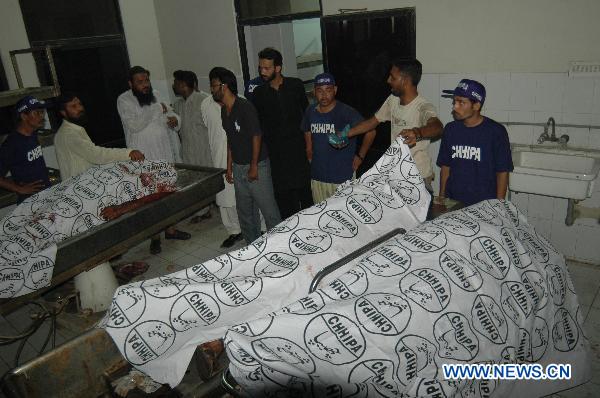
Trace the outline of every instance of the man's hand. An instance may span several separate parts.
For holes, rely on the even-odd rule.
[[[168,111],[168,110],[167,106],[163,103],[161,101],[162,110],[163,108],[163,113],[167,113]]]
[[[400,132],[400,136],[404,139],[404,143],[411,147],[415,145],[416,143],[422,139],[422,136],[419,128],[414,128],[410,129],[405,129]]]
[[[16,191],[18,194],[25,195],[33,194],[40,191],[40,190],[44,189],[44,183],[42,180],[38,180],[27,184],[19,185]]]
[[[355,155],[353,161],[352,165],[353,171],[355,171],[359,168],[363,161],[358,155]]]
[[[118,209],[118,206],[110,206],[103,208],[100,213],[100,215],[104,220],[108,221],[113,220],[117,218],[121,215],[121,213]]]
[[[308,147],[307,145],[306,150],[307,161],[312,162],[313,152],[312,147]]]
[[[232,169],[228,168],[226,172],[225,177],[226,181],[230,184],[233,184],[234,180],[233,181],[233,176]]]
[[[130,159],[133,161],[143,161],[145,158],[144,154],[138,150],[132,150],[129,154]]]
[[[251,164],[248,171],[247,177],[250,182],[258,180],[259,176],[258,175],[258,169],[256,164]]]
[[[177,118],[173,116],[169,116],[168,118],[167,116],[167,124],[170,128],[174,129],[178,124]]]
[[[347,146],[349,142],[348,136],[348,132],[350,129],[350,125],[346,125],[343,130],[335,132],[335,134],[329,134],[328,139],[330,145],[337,149],[343,148]]]

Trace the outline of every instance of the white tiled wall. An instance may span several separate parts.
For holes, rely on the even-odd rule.
[[[499,122],[522,122],[545,123],[550,115],[560,124],[600,125],[600,78],[571,78],[565,73],[508,73],[501,72],[481,74],[424,74],[419,88],[420,94],[436,105],[442,122],[447,123],[451,121],[451,100],[439,97],[442,89],[453,89],[461,78],[468,78],[478,80],[486,86],[487,96],[483,114]],[[562,252],[568,257],[581,261],[588,262],[600,265],[600,221],[592,219],[577,219],[571,228],[564,224],[568,200],[521,193],[512,193],[511,199],[527,216],[530,222]],[[557,136],[567,133],[570,137],[569,145],[574,147],[600,149],[600,129],[558,127],[556,131]],[[507,126],[511,143],[528,144],[537,144],[537,139],[544,129],[538,126]],[[600,181],[596,180],[592,197],[582,201],[581,205],[589,207],[600,207]],[[440,143],[434,143],[429,150],[435,161]],[[439,181],[439,170],[436,170],[436,180]],[[437,193],[438,184],[434,184]]]

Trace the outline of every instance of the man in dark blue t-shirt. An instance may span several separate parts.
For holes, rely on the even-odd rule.
[[[266,82],[260,75],[246,82],[245,86],[244,95],[247,100],[252,101],[253,101],[254,94],[254,90],[258,87],[264,84]]]
[[[445,96],[453,97],[453,109],[452,114],[455,120],[445,126],[437,162],[441,168],[440,183],[440,194],[434,201],[441,205],[446,197],[462,202],[467,206],[488,199],[504,199],[507,191],[508,183],[508,173],[513,170],[513,166],[509,140],[506,129],[500,124],[480,114],[485,99],[486,93],[484,86],[479,82],[467,79],[462,79],[454,90],[444,90]]]
[[[313,199],[315,203],[321,202],[331,196],[335,191],[338,185],[352,178],[354,173],[363,161],[374,139],[376,133],[373,129],[365,135],[360,150],[356,151],[356,137],[351,138],[348,145],[340,149],[332,147],[329,143],[330,134],[343,130],[348,124],[350,128],[363,120],[362,116],[353,108],[335,99],[337,91],[334,76],[328,73],[323,73],[316,76],[314,82],[314,91],[317,102],[306,109],[301,125],[302,131],[304,131],[307,157],[311,163],[311,187]]]
[[[15,131],[8,136],[0,148],[0,187],[18,194],[18,204],[35,193],[50,186],[47,168],[43,157],[42,148],[38,141],[37,131],[44,126],[46,103],[30,95],[20,100],[16,105],[17,126]],[[9,171],[12,179],[5,178]]]

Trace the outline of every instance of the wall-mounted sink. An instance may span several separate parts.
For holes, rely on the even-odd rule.
[[[527,146],[513,145],[512,150],[514,169],[509,178],[509,187],[511,191],[537,194],[570,199],[581,200],[591,196],[593,189],[593,184],[600,170],[600,155],[593,152],[558,148],[549,148],[545,146]]]

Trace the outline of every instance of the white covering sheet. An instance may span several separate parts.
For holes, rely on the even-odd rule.
[[[17,297],[34,291],[50,284],[56,257],[57,243],[86,231],[93,227],[105,222],[100,216],[100,211],[107,206],[116,205],[154,193],[158,190],[173,190],[176,179],[176,171],[169,163],[158,161],[133,162],[129,161],[96,166],[59,184],[38,193],[25,200],[0,222],[0,298]]]
[[[428,193],[405,144],[396,141],[374,167],[359,179],[342,185],[333,197],[289,218],[248,246],[167,276],[120,287],[116,292],[104,326],[128,361],[157,381],[177,385],[183,377],[197,344],[223,337],[230,326],[264,317],[307,294],[312,279],[319,270],[398,226],[409,229],[419,225],[425,218],[430,200]]]
[[[390,240],[350,264],[347,272],[326,286],[268,316],[230,328],[225,340],[232,374],[248,395],[256,397],[306,396],[317,397],[535,397],[550,394],[586,381],[590,378],[589,344],[582,326],[582,313],[563,256],[527,222],[526,218],[509,201],[489,200],[439,217]],[[572,365],[572,380],[555,381],[473,380],[457,382],[443,379],[441,366],[455,363],[559,363]]]

